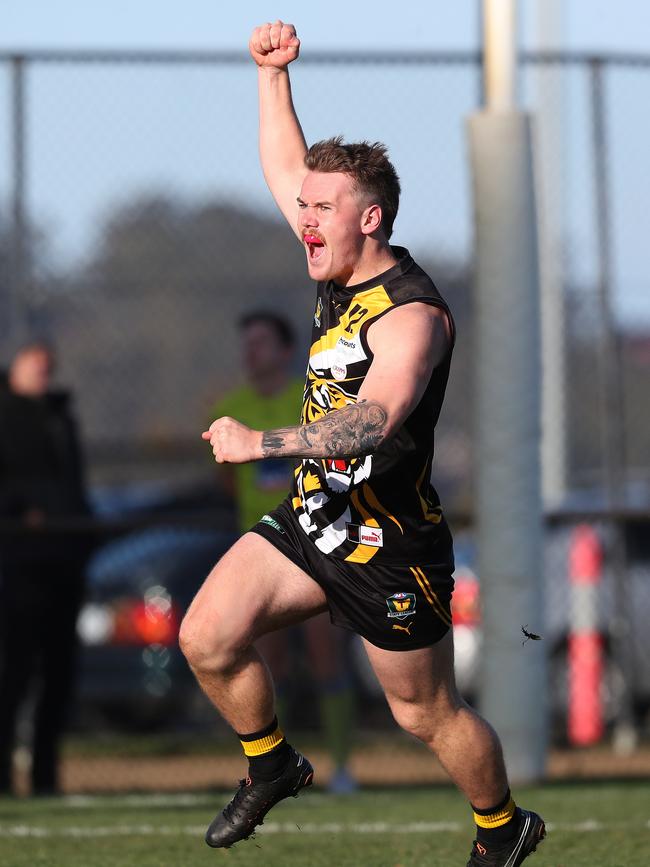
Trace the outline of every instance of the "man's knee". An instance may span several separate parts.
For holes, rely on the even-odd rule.
[[[233,601],[236,597],[236,571],[229,567],[227,554],[211,571],[186,613],[180,627],[178,639],[180,648],[192,670],[199,674],[204,671],[216,674],[231,670],[252,641],[253,622],[247,606],[234,607]]]
[[[415,702],[404,700],[393,700],[391,703],[391,710],[398,725],[405,731],[423,741],[429,741],[431,738],[436,725],[436,720],[432,718],[431,714],[427,714],[422,706]]]
[[[232,623],[227,624],[219,618],[214,622],[208,623],[202,618],[196,616],[189,612],[181,623],[179,635],[179,646],[192,670],[196,672],[225,673],[234,668],[242,653],[250,643],[243,632]]]
[[[393,698],[390,702],[391,710],[396,721],[403,730],[432,746],[440,733],[445,730],[448,725],[453,723],[457,713],[463,702],[459,695],[455,692],[451,694],[444,693],[429,701],[420,701],[416,698]]]

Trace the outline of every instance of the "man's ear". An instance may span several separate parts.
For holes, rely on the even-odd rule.
[[[372,234],[381,228],[382,221],[382,211],[381,206],[377,204],[373,204],[366,208],[362,214],[361,225],[361,231],[365,234]]]

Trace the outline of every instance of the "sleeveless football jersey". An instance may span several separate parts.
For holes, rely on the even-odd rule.
[[[398,262],[384,274],[356,286],[341,287],[332,282],[319,283],[301,418],[301,424],[313,423],[328,413],[354,403],[374,356],[367,343],[367,331],[371,324],[397,306],[418,301],[445,309],[453,329],[450,348],[432,375],[422,399],[403,424],[400,430],[373,453],[353,459],[304,459],[295,467],[291,503],[303,530],[323,554],[355,563],[383,562],[427,564],[445,570],[453,570],[452,542],[437,495],[430,481],[434,447],[434,428],[439,416],[449,373],[455,331],[448,307],[431,280],[404,248],[392,247]]]

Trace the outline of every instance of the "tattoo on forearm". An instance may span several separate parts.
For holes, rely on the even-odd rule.
[[[284,444],[283,430],[275,430],[271,431],[263,432],[263,447],[265,448],[274,449],[281,448]]]
[[[331,413],[318,421],[302,426],[279,429],[263,432],[262,446],[264,457],[282,457],[287,456],[310,457],[348,458],[371,453],[386,435],[388,417],[384,408],[375,401],[362,401]]]

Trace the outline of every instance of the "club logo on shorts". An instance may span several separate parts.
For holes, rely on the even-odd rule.
[[[416,595],[412,593],[399,592],[394,594],[386,599],[388,610],[387,617],[400,619],[408,617],[414,614],[416,610]]]
[[[284,528],[273,518],[269,515],[265,513],[260,520],[260,524],[265,524],[271,527],[282,534],[286,534]]]
[[[348,540],[356,543],[378,548],[383,546],[383,531],[381,528],[364,525],[357,525],[346,522],[347,538]]]

